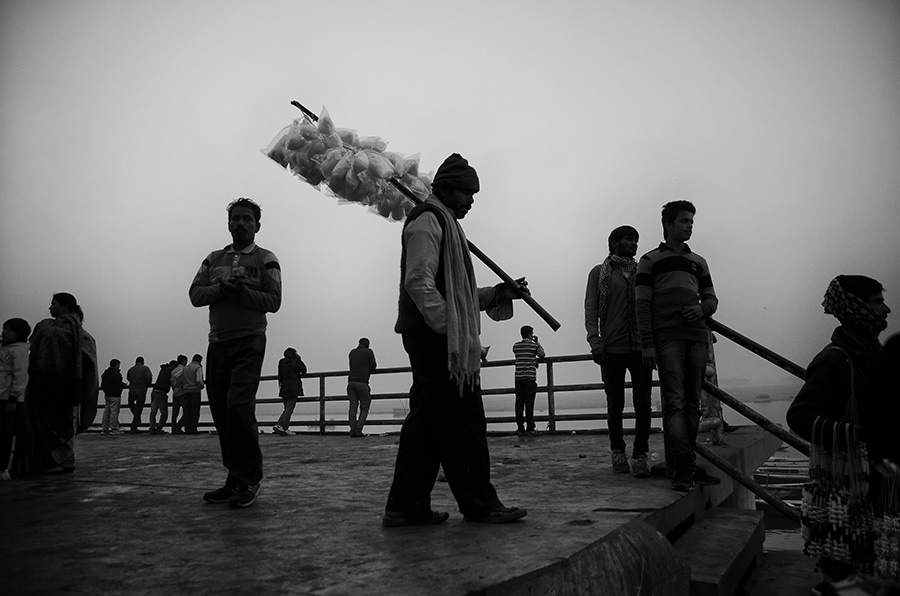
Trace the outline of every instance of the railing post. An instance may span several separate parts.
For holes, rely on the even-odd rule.
[[[319,379],[319,432],[324,435],[326,431],[325,408],[325,377],[321,376]]]
[[[554,387],[553,362],[546,362],[547,382],[548,407],[549,423],[549,429],[552,433],[556,431],[555,406],[555,391]]]

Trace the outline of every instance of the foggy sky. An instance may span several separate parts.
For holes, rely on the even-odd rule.
[[[229,243],[224,206],[236,196],[252,196],[264,209],[257,242],[280,257],[285,297],[281,311],[270,316],[265,374],[273,374],[284,347],[295,346],[312,371],[341,370],[358,337],[369,336],[381,366],[407,365],[395,324],[401,226],[323,195],[282,170],[260,153],[279,130],[300,115],[288,102],[297,99],[316,112],[327,106],[337,126],[386,138],[389,150],[421,156],[421,171],[434,171],[449,153],[461,152],[479,172],[482,190],[464,224],[468,237],[514,277],[527,276],[535,298],[564,325],[556,334],[522,303],[511,322],[483,321],[483,341],[494,359],[509,358],[521,324],[532,324],[549,354],[586,353],[582,305],[588,271],[605,257],[608,231],[625,223],[641,231],[640,255],[662,241],[659,213],[664,202],[686,198],[698,206],[691,247],[708,260],[720,303],[717,319],[804,366],[827,341],[836,320],[822,313],[822,294],[837,273],[867,274],[882,281],[893,313],[882,339],[900,330],[900,204],[900,5],[890,1],[582,1],[540,3],[468,1],[286,2],[34,0],[0,3],[0,195],[3,203],[1,317],[45,318],[53,292],[71,291],[86,311],[85,327],[97,338],[101,368],[114,356],[126,367],[140,354],[153,367],[180,354],[206,353],[207,310],[191,307],[186,290],[206,254]],[[721,340],[717,345],[720,378],[783,379],[786,374]],[[485,267],[475,264],[480,286],[498,282]]]

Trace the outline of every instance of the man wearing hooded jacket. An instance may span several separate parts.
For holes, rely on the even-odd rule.
[[[450,514],[431,510],[430,496],[441,466],[464,519],[471,522],[504,523],[525,516],[525,509],[503,506],[490,479],[490,459],[486,436],[486,423],[479,379],[481,355],[479,311],[486,310],[495,321],[512,317],[512,300],[526,292],[524,279],[518,289],[505,285],[477,288],[467,241],[458,220],[464,218],[474,203],[473,195],[480,189],[476,171],[458,154],[453,154],[439,167],[432,184],[433,195],[411,211],[406,220],[402,234],[401,277],[398,320],[395,327],[408,354],[413,377],[409,400],[410,410],[402,427],[393,481],[382,522],[387,527],[442,524]]]

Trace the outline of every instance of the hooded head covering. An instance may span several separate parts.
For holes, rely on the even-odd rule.
[[[887,327],[887,313],[878,313],[864,301],[865,297],[883,290],[881,284],[875,280],[862,276],[856,276],[840,275],[832,280],[826,291],[823,302],[824,312],[834,316],[844,323],[850,323],[876,336]]]
[[[480,190],[479,180],[475,169],[470,166],[467,160],[456,152],[445,159],[437,171],[432,182],[432,187],[437,187],[445,185],[460,189],[476,193]]]

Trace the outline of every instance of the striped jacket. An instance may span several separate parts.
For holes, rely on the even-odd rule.
[[[660,243],[659,247],[645,254],[639,261],[635,283],[635,301],[642,348],[653,348],[656,342],[670,340],[708,341],[709,331],[704,319],[715,313],[718,303],[707,263],[704,258],[694,252],[685,244],[679,253],[664,243]],[[682,315],[683,307],[700,304],[705,318],[691,323]]]

